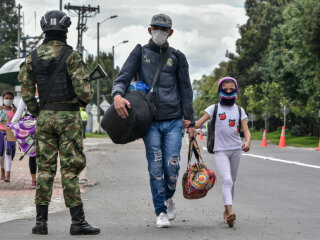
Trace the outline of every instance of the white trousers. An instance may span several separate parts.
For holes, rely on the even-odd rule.
[[[0,156],[0,164],[1,168],[5,168],[5,171],[11,171],[12,161],[12,156],[6,154],[7,138],[8,137],[4,136],[4,149],[3,156]]]
[[[241,157],[241,150],[230,150],[226,151],[219,151],[215,152],[215,156],[216,164],[220,177],[222,181],[222,191],[224,203],[225,207],[227,205],[232,205],[233,198],[235,189],[235,185],[239,166]]]

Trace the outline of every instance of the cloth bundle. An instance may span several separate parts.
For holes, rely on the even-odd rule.
[[[11,128],[13,134],[17,140],[22,151],[25,153],[27,152],[27,155],[33,157],[36,155],[35,133],[36,123],[36,118],[35,118],[31,116],[25,116],[24,118],[20,119],[20,121],[16,123],[11,123],[7,125]]]

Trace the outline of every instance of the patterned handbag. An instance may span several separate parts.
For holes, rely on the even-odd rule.
[[[214,185],[217,178],[213,170],[208,169],[202,159],[199,148],[198,144],[195,138],[191,138],[189,145],[188,162],[188,166],[186,171],[183,176],[182,182],[183,194],[186,199],[197,199],[205,197],[207,193]],[[197,162],[191,166],[191,160],[193,151],[196,158]]]

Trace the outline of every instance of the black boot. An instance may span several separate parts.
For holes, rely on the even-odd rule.
[[[72,223],[70,229],[70,234],[73,235],[93,235],[98,234],[100,233],[100,229],[96,227],[92,227],[85,219],[85,217],[82,204],[81,205],[71,208],[70,207],[70,212],[72,219]]]
[[[32,233],[34,234],[47,235],[48,233],[47,223],[48,215],[48,205],[36,205],[36,214],[37,212],[36,221],[36,225],[33,229],[32,227]]]

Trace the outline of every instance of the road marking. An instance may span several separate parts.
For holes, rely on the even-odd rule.
[[[290,161],[276,158],[263,156],[261,155],[251,154],[243,153],[244,156],[248,156],[258,158],[265,160],[267,160],[279,162],[301,166],[313,168],[320,169],[320,166],[318,165],[313,165],[309,164],[301,163],[297,161]]]
[[[296,149],[303,150],[314,151],[314,148],[309,148],[297,147],[287,146],[288,149]]]
[[[207,151],[207,148],[204,146],[202,146],[203,150],[206,151]]]

